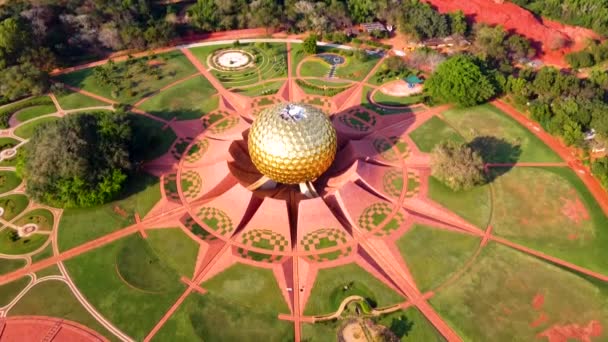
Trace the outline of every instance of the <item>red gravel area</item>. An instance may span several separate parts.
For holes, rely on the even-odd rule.
[[[539,19],[530,12],[510,2],[498,4],[491,0],[424,0],[437,8],[442,12],[450,12],[461,10],[469,17],[475,21],[495,25],[502,25],[505,29],[514,31],[534,41],[541,51],[540,59],[545,63],[567,68],[564,58],[565,53],[582,49],[588,38],[599,39],[598,35],[588,29],[566,25],[546,19]],[[559,50],[552,50],[551,46],[561,39],[571,42],[567,47]]]

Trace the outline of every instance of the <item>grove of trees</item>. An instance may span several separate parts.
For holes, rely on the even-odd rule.
[[[101,112],[69,115],[58,120],[42,124],[25,147],[24,157],[19,161],[18,170],[25,178],[27,183],[26,192],[38,201],[61,207],[85,207],[105,203],[119,194],[132,166],[129,149],[132,139],[131,128],[126,114]]]

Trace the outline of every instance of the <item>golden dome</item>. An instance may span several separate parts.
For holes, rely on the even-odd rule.
[[[282,103],[270,107],[262,111],[252,125],[249,133],[248,146],[252,162],[260,172],[269,178],[279,183],[294,184],[314,180],[329,168],[335,157],[337,146],[337,138],[335,130],[329,120],[323,112],[309,105],[299,104]]]

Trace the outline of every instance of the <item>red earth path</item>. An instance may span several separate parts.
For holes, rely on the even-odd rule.
[[[538,18],[532,13],[521,7],[509,2],[499,4],[491,0],[423,0],[436,7],[441,12],[451,12],[462,10],[466,16],[477,22],[481,22],[493,25],[501,25],[506,29],[524,36],[538,44],[541,51],[538,57],[545,63],[562,67],[567,67],[564,58],[564,54],[584,48],[588,39],[600,39],[598,35],[591,30],[579,27],[569,26],[543,18]],[[561,39],[572,43],[560,50],[552,50],[551,46]]]

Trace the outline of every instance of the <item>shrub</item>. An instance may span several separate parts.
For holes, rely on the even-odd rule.
[[[0,109],[0,128],[5,129],[9,127],[9,120],[12,115],[16,112],[22,109],[33,106],[42,105],[52,105],[53,103],[51,99],[47,95],[42,97],[37,97],[25,100],[8,106],[4,108]]]

